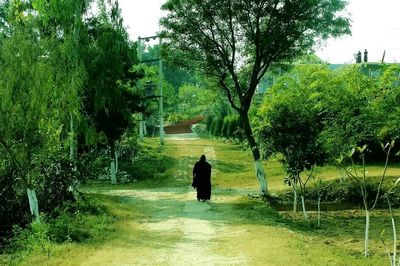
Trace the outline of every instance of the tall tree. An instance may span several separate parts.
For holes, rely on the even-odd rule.
[[[162,7],[169,13],[160,21],[164,28],[163,34],[170,45],[186,54],[183,62],[192,65],[196,63],[206,74],[216,77],[230,104],[240,115],[246,137],[250,146],[256,167],[256,176],[259,182],[261,195],[268,193],[267,181],[258,146],[255,140],[249,119],[248,112],[255,92],[260,81],[268,69],[274,64],[290,61],[306,52],[317,42],[332,36],[337,36],[350,33],[349,26],[349,20],[338,13],[344,9],[346,4],[344,0],[207,0],[200,1],[193,0],[168,0]]]
[[[98,133],[104,134],[110,146],[111,154],[111,177],[112,183],[116,183],[115,158],[115,143],[123,134],[132,120],[132,113],[139,110],[140,100],[139,95],[134,93],[132,88],[137,80],[141,77],[140,73],[133,71],[132,66],[138,62],[136,55],[136,48],[134,44],[129,41],[127,33],[122,24],[122,20],[117,1],[111,1],[110,7],[100,0],[99,5],[100,13],[98,17],[91,18],[85,30],[88,36],[84,49],[83,60],[88,73],[88,79],[85,87],[84,96],[84,108],[88,119]]]

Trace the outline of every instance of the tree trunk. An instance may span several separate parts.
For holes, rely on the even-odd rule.
[[[143,126],[142,124],[143,128],[143,136],[147,136],[148,135],[147,128],[147,122],[145,121],[143,121]]]
[[[263,162],[261,159],[260,152],[254,137],[253,134],[250,124],[248,116],[248,113],[243,111],[240,114],[242,121],[244,131],[250,147],[255,164],[256,176],[257,179],[259,183],[259,191],[261,195],[267,195],[268,193],[268,187],[266,175],[263,164]]]
[[[318,227],[320,227],[320,206],[321,198],[322,197],[318,196],[318,200],[317,204],[318,208]]]
[[[368,247],[369,235],[370,219],[370,214],[368,209],[366,209],[365,212],[366,217],[365,234],[365,238],[364,247],[365,257],[369,256],[368,255]]]
[[[112,184],[116,184],[116,173],[115,156],[116,158],[115,149],[115,142],[114,140],[110,140],[111,156],[111,182]]]
[[[297,212],[297,193],[296,184],[294,181],[292,185],[294,197],[293,204],[293,212]]]
[[[118,172],[118,154],[119,153],[115,152],[115,161],[116,175]]]
[[[139,140],[142,141],[143,141],[144,135],[144,128],[143,113],[140,113],[139,116]]]
[[[394,266],[396,265],[396,261],[397,257],[396,259],[397,251],[397,244],[396,227],[394,217],[392,216],[391,220],[392,224],[393,234],[393,260],[392,258],[393,264]],[[400,261],[399,259],[399,263],[400,265]]]
[[[305,201],[304,194],[301,196],[302,208],[305,220],[306,219],[308,219],[308,217],[305,206]]]
[[[389,257],[391,261],[391,265],[396,266],[397,254],[397,237],[396,226],[394,217],[390,201],[389,196],[388,194],[387,196],[387,200],[390,214],[391,218],[392,227],[393,235],[393,256],[391,256],[389,250],[388,253]],[[399,266],[400,266],[400,258],[397,264]]]
[[[33,221],[33,222],[37,222],[40,223],[39,211],[38,202],[35,190],[33,189],[28,188],[27,191],[28,198],[29,202],[30,209]]]
[[[77,139],[75,125],[74,120],[72,114],[70,117],[70,161],[75,165],[76,165],[77,159]]]

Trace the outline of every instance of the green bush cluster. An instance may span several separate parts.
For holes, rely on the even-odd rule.
[[[372,154],[366,157],[373,161],[383,160],[384,155],[379,143],[396,138],[400,129],[398,109],[391,107],[400,105],[400,84],[398,77],[400,70],[399,66],[380,66],[380,72],[373,77],[364,71],[366,66],[352,65],[336,71],[331,70],[325,65],[301,65],[295,67],[292,71],[282,76],[264,96],[264,101],[259,108],[256,119],[257,123],[256,134],[261,147],[266,157],[279,153],[283,154],[283,159],[287,169],[296,169],[297,173],[314,165],[321,165],[327,162],[333,162],[342,154],[347,152],[353,147],[367,144]]]
[[[5,238],[2,237],[8,237],[11,232],[13,225],[18,224],[21,226],[26,226],[30,221],[30,217],[28,212],[29,208],[26,192],[23,188],[23,184],[16,173],[16,169],[9,165],[4,170],[0,172],[0,237],[0,247]]]
[[[343,178],[334,180],[322,182],[319,186],[310,185],[305,192],[305,198],[309,201],[317,202],[318,198],[320,194],[321,202],[341,204],[346,204],[346,206],[361,207],[363,199],[359,185],[352,182],[348,179]],[[375,200],[377,193],[379,180],[369,178],[365,184],[368,195],[367,199],[370,207],[372,206]],[[274,198],[275,201],[291,204],[293,201],[293,191],[285,191],[287,192],[278,193],[278,197]],[[387,208],[387,204],[385,198],[385,194],[390,189],[389,184],[383,186],[380,192],[381,193],[377,203],[377,207]],[[395,188],[390,195],[392,206],[395,207],[400,207],[400,188]]]
[[[51,214],[42,214],[42,219],[41,223],[31,223],[25,227],[14,225],[12,229],[12,234],[2,241],[9,242],[2,251],[12,254],[15,258],[12,260],[15,262],[24,258],[25,255],[35,251],[42,253],[49,253],[51,250],[51,244],[55,242],[60,243],[73,241],[76,242],[81,242],[86,240],[94,234],[99,234],[95,230],[100,230],[103,225],[111,222],[111,218],[108,214],[105,207],[92,199],[82,195],[76,202],[65,204],[54,209]]]
[[[75,194],[77,182],[77,173],[74,169],[74,167],[66,155],[67,153],[61,150],[56,154],[49,154],[42,160],[40,162],[38,166],[39,171],[39,175],[36,181],[36,186],[39,204],[41,212],[48,213],[52,213],[57,208],[68,202],[73,202],[77,199]]]
[[[36,188],[36,193],[40,212],[46,215],[52,215],[55,209],[69,202],[75,202],[77,194],[76,189],[77,173],[70,161],[66,156],[68,154],[63,148],[51,149],[44,153],[40,153],[33,157],[31,164],[32,169],[30,175],[32,182]],[[17,170],[13,164],[9,164],[2,170],[0,170],[0,228],[1,236],[6,236],[10,234],[13,225],[17,225],[23,227],[31,222],[28,200],[24,182],[19,178]]]
[[[222,118],[218,116],[208,116],[206,120],[206,130],[213,136],[218,137],[231,138],[235,138],[242,139],[243,137],[241,124],[239,116],[230,114]]]
[[[149,146],[141,146],[141,148],[135,155],[133,164],[126,167],[126,170],[129,174],[131,179],[129,181],[146,179],[153,178],[157,175],[166,171],[172,162],[170,158],[161,153],[160,148],[156,148]]]

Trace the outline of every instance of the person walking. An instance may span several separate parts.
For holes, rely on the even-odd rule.
[[[210,200],[211,196],[211,166],[206,160],[206,156],[202,154],[199,161],[195,163],[193,170],[193,178],[192,187],[196,189],[197,191],[197,200],[199,201],[203,201]]]

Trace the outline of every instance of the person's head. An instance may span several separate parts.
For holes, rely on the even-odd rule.
[[[201,155],[200,160],[200,161],[205,162],[206,160],[206,156],[205,155]]]

